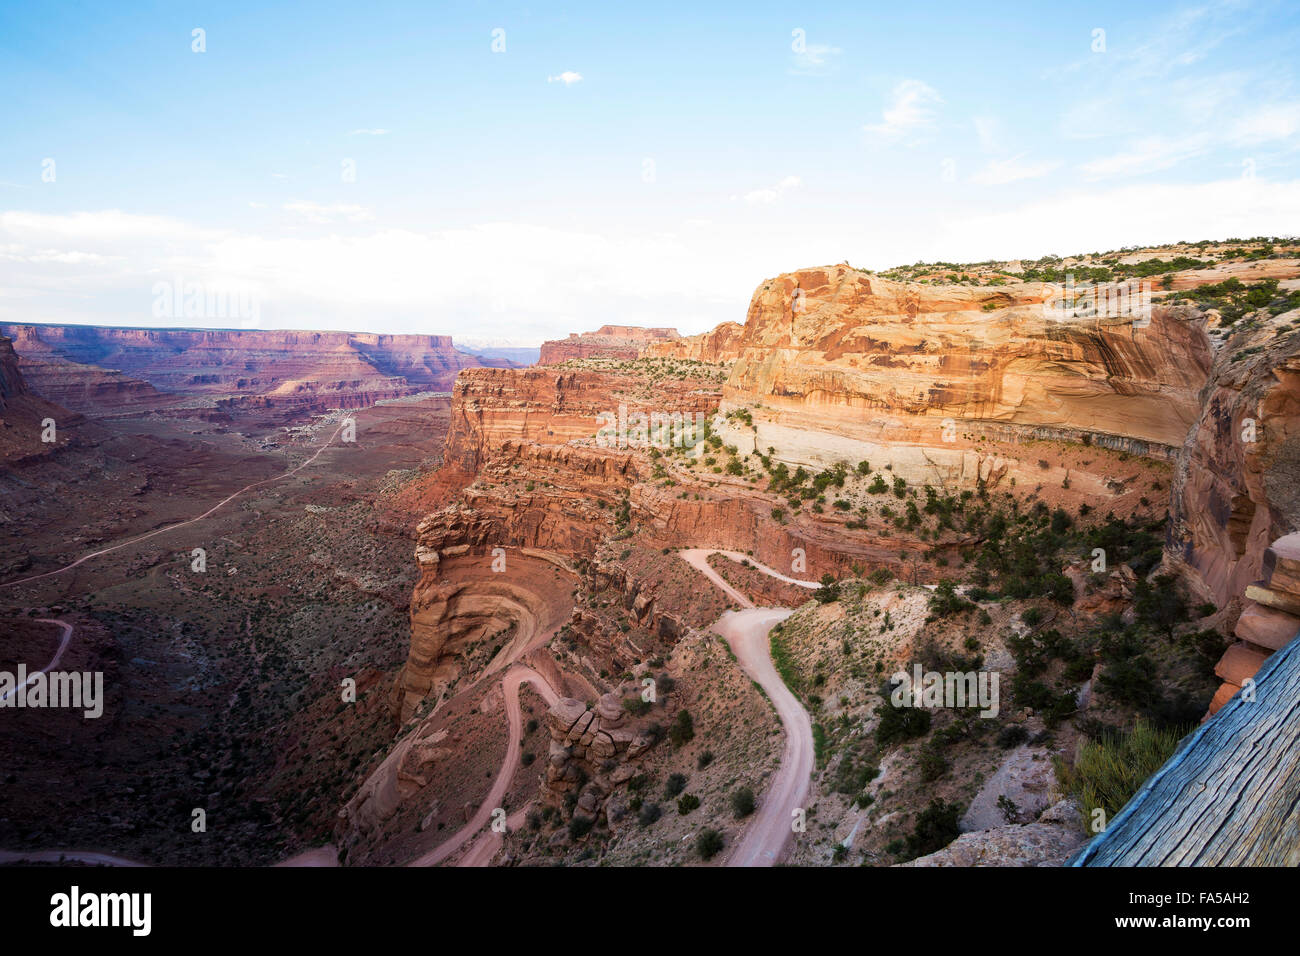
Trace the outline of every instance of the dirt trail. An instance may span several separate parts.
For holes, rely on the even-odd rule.
[[[712,582],[743,607],[751,609],[755,606],[752,601],[731,585],[713,568],[708,563],[708,557],[713,554],[719,554],[739,562],[747,562],[758,570],[769,576],[790,584],[815,590],[820,587],[819,583],[796,579],[782,574],[744,554],[739,552],[715,549],[684,549],[678,552],[680,557],[703,574]]]
[[[73,625],[57,619],[35,619],[40,623],[56,624],[62,629],[62,635],[60,643],[54,655],[48,664],[39,670],[29,674],[23,686],[31,683],[40,674],[46,673],[57,666],[70,642],[73,631]],[[0,701],[5,700],[20,689],[16,687],[0,697]]]
[[[346,423],[346,418],[339,425],[327,441],[309,458],[292,469],[280,475],[251,483],[236,491],[196,517],[156,529],[110,547],[89,553],[65,566],[55,570],[7,582],[0,583],[0,589],[14,586],[59,575],[97,557],[119,550],[128,546],[195,523],[208,517],[228,503],[248,491],[263,485],[278,482],[294,475],[312,463],[326,450],[330,447]]]
[[[549,707],[559,701],[559,695],[541,675],[526,665],[514,664],[504,674],[501,681],[508,724],[508,750],[501,767],[485,800],[473,817],[461,830],[438,846],[411,862],[409,866],[434,866],[456,852],[490,821],[494,811],[500,807],[520,762],[520,741],[522,729],[519,689],[523,683],[531,683],[541,694]],[[482,866],[488,864],[503,842],[499,833],[488,830],[470,849],[458,866]],[[521,809],[507,819],[507,828],[513,829],[523,822],[525,810]]]
[[[737,552],[687,548],[678,554],[742,606],[746,610],[725,612],[713,628],[727,640],[744,672],[760,685],[774,705],[786,735],[780,766],[763,796],[762,805],[727,858],[727,866],[771,866],[779,861],[793,833],[792,823],[795,811],[803,808],[815,759],[810,717],[777,672],[770,658],[769,635],[771,628],[794,612],[786,608],[758,608],[708,565],[707,558],[715,552],[737,560],[747,560],[760,571],[791,584],[814,589],[820,584],[787,577]]]
[[[771,661],[768,636],[772,626],[793,614],[793,609],[773,608],[752,608],[741,611],[727,611],[713,627],[728,641],[743,671],[761,686],[773,704],[785,730],[785,739],[780,766],[762,798],[761,806],[727,859],[727,866],[770,866],[778,862],[792,836],[793,812],[803,807],[813,767],[814,753],[810,718],[798,700],[786,686]]]

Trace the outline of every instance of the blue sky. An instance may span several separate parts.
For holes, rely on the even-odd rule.
[[[1300,92],[1295,79],[1300,13],[1283,3],[903,4],[657,4],[3,4],[0,17],[0,320],[144,325],[233,325],[451,333],[460,340],[526,343],[611,322],[674,325],[689,333],[742,316],[751,292],[767,275],[841,260],[876,269],[921,259],[973,260],[1074,252],[1177,239],[1293,233],[1300,219]],[[241,318],[157,315],[157,283],[247,294],[259,307]]]

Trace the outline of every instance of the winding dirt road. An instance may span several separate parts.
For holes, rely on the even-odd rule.
[[[483,804],[467,824],[449,839],[408,864],[417,867],[435,866],[453,854],[490,822],[493,812],[501,805],[520,763],[520,741],[522,733],[522,720],[518,690],[525,683],[532,684],[544,698],[548,707],[558,702],[560,696],[540,674],[523,664],[514,664],[503,674],[501,682],[508,723],[508,748],[504,761]],[[462,866],[486,866],[503,844],[501,835],[489,829],[474,844],[457,865]],[[526,812],[524,808],[507,818],[507,828],[513,830],[522,823]]]
[[[679,552],[680,557],[703,574],[745,609],[740,611],[726,611],[713,628],[727,640],[743,671],[760,685],[774,705],[786,735],[780,766],[762,799],[762,805],[727,858],[727,866],[770,866],[778,862],[792,836],[795,810],[803,808],[815,759],[810,717],[777,672],[770,658],[769,633],[772,627],[794,612],[786,608],[758,608],[708,565],[708,557],[716,552],[738,561],[744,560],[768,575],[805,588],[816,589],[820,584],[787,577],[741,553],[708,549],[686,549]]]
[[[792,608],[751,608],[747,610],[726,612],[713,627],[730,645],[743,671],[761,686],[775,707],[784,729],[785,740],[780,765],[762,798],[761,806],[727,859],[727,866],[771,866],[778,862],[792,836],[793,813],[804,806],[814,761],[814,751],[810,718],[798,700],[786,686],[772,663],[769,651],[769,633],[772,627],[792,614]]]
[[[713,583],[744,608],[755,608],[751,600],[731,585],[713,568],[708,563],[708,557],[713,554],[719,554],[739,562],[747,562],[758,570],[769,576],[790,584],[811,589],[820,588],[820,583],[792,578],[756,561],[751,557],[739,552],[714,549],[683,549],[677,553],[682,559],[705,575]]]
[[[678,555],[745,609],[725,612],[713,627],[729,643],[743,671],[760,685],[773,703],[786,735],[780,766],[763,797],[762,805],[727,858],[727,866],[771,866],[779,861],[793,833],[792,823],[794,811],[803,807],[814,762],[811,721],[798,700],[788,689],[770,660],[768,637],[771,628],[794,612],[786,608],[756,608],[750,599],[730,585],[708,563],[708,557],[715,553],[748,563],[772,577],[813,590],[821,585],[788,577],[738,552],[709,549],[683,549]],[[531,683],[540,691],[549,707],[558,701],[558,695],[538,672],[518,663],[508,668],[501,680],[510,732],[507,753],[487,797],[472,819],[456,834],[408,865],[433,866],[446,860],[479,834],[456,866],[480,867],[489,865],[504,844],[502,834],[484,829],[503,799],[519,766],[522,723],[518,694],[522,683]],[[526,806],[506,818],[509,832],[524,824]]]

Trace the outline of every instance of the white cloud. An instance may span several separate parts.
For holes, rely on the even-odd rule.
[[[1300,131],[1300,102],[1266,104],[1237,116],[1226,126],[1225,138],[1234,145],[1243,146],[1256,145],[1273,141],[1291,139]]]
[[[773,187],[756,189],[744,194],[742,200],[749,204],[771,204],[779,201],[786,192],[802,185],[800,176],[787,176]]]
[[[391,131],[383,128],[359,128],[349,131],[348,136],[364,135],[369,136],[381,136],[386,135]]]
[[[341,222],[354,223],[368,222],[374,219],[372,211],[367,207],[361,205],[340,203],[328,204],[320,204],[309,201],[295,201],[283,204],[283,209],[311,223],[324,224]]]
[[[998,150],[999,146],[1001,127],[1001,122],[994,117],[975,116],[972,120],[979,142],[981,150],[985,152],[994,152]]]
[[[802,52],[793,53],[793,64],[789,70],[790,73],[798,75],[815,75],[828,72],[832,59],[838,57],[842,52],[841,48],[823,44],[806,44]]]
[[[121,240],[174,239],[179,241],[213,239],[223,235],[220,231],[200,227],[166,216],[132,214],[114,209],[100,211],[51,214],[15,210],[0,213],[0,233],[20,235],[29,240]]]
[[[1063,165],[1061,161],[1051,160],[1036,162],[1028,162],[1023,158],[1028,154],[1022,153],[1007,159],[990,161],[985,167],[972,175],[971,182],[981,185],[1001,185],[1041,177]]]
[[[1129,150],[1083,163],[1080,167],[1086,177],[1093,180],[1121,176],[1140,175],[1169,168],[1187,159],[1203,154],[1212,143],[1209,133],[1198,133],[1172,139],[1158,135],[1143,138],[1135,142]]]
[[[153,284],[160,279],[194,281],[211,288],[247,290],[259,303],[261,327],[465,334],[528,342],[601,325],[614,313],[630,324],[673,325],[694,333],[741,314],[764,269],[776,273],[792,244],[757,239],[764,225],[722,231],[699,222],[677,234],[615,234],[504,221],[432,232],[359,225],[349,232],[321,234],[222,232],[180,223],[167,231],[152,217],[111,213],[93,230],[85,228],[93,213],[62,217],[0,212],[0,321],[74,322],[147,326],[161,324],[151,314]],[[77,245],[48,242],[50,236],[77,237]],[[797,261],[818,261],[825,256],[795,254]]]
[[[55,263],[69,265],[103,264],[123,259],[119,256],[112,256],[76,250],[42,249],[30,250],[19,244],[8,244],[0,247],[0,259],[16,262],[35,264]]]
[[[572,71],[564,71],[558,75],[547,77],[547,83],[561,82],[567,87],[583,80],[582,74]]]
[[[151,313],[153,283],[178,277],[214,288],[250,290],[260,304],[261,327],[440,333],[527,342],[598,327],[615,314],[628,324],[674,325],[687,334],[743,317],[751,294],[763,279],[794,269],[843,260],[877,269],[918,260],[968,261],[1108,249],[1136,243],[1294,232],[1300,219],[1300,180],[1274,183],[1259,177],[1193,185],[1151,184],[1084,190],[1023,204],[1001,201],[987,214],[919,213],[911,196],[877,206],[871,230],[852,215],[822,219],[740,216],[733,221],[678,223],[674,232],[637,232],[634,226],[598,230],[497,221],[457,229],[414,230],[364,223],[348,227],[263,224],[256,233],[209,229],[193,223],[114,211],[60,215],[0,211],[0,321],[86,322],[125,325],[159,325]],[[797,189],[795,176],[776,185]]]
[[[1258,105],[1238,112],[1227,122],[1219,121],[1176,137],[1154,135],[1137,138],[1126,150],[1083,163],[1080,167],[1086,177],[1094,180],[1113,177],[1139,175],[1171,168],[1186,160],[1207,154],[1216,149],[1245,149],[1272,143],[1294,141],[1300,133],[1300,102],[1280,102]]]
[[[891,140],[897,140],[909,134],[923,130],[933,125],[935,113],[932,106],[944,102],[937,91],[922,81],[914,79],[904,79],[895,86],[892,92],[890,105],[883,110],[881,123],[864,125],[866,132]]]
[[[1128,245],[1241,236],[1295,234],[1300,217],[1300,181],[1278,182],[1243,177],[1200,184],[1141,184],[1105,191],[1080,191],[991,214],[957,218],[942,223],[934,243],[919,258],[965,261],[1106,250]]]

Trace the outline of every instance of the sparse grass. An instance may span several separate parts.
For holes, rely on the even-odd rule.
[[[1094,809],[1101,808],[1105,813],[1107,822],[1112,819],[1150,776],[1156,772],[1173,754],[1185,732],[1180,729],[1160,729],[1139,717],[1130,732],[1124,734],[1112,732],[1104,734],[1100,740],[1083,743],[1073,767],[1057,759],[1056,769],[1063,788],[1078,800],[1086,829],[1090,832]]]

